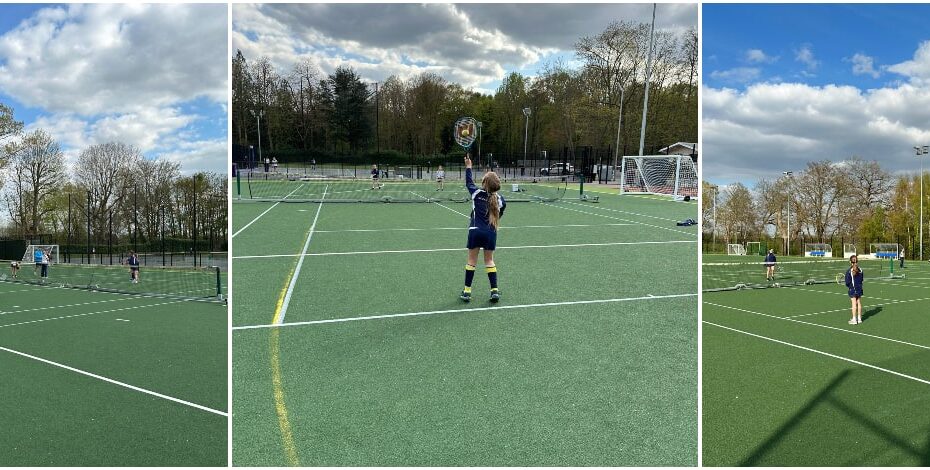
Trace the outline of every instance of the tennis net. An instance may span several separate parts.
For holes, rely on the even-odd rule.
[[[11,270],[0,275],[0,281],[17,282],[54,287],[73,288],[107,292],[146,295],[185,299],[210,300],[223,301],[220,268],[213,267],[141,267],[138,283],[132,283],[128,266],[61,264],[49,265],[46,279],[41,277],[41,270],[35,269],[35,265],[23,263],[14,279]],[[11,263],[6,261],[5,266],[10,267]]]
[[[764,261],[736,262],[702,263],[702,291],[714,291],[748,289],[831,283],[844,284],[845,271],[850,267],[849,262],[844,259],[825,259],[808,261],[785,261],[776,263],[774,279],[766,280],[767,272]],[[874,260],[860,259],[859,264],[868,279],[901,279],[903,274],[894,273],[894,265],[887,260]]]
[[[305,176],[293,174],[242,172],[239,193],[239,198],[260,201],[309,202],[392,202],[403,203],[468,202],[471,198],[462,180],[446,180],[441,189],[436,181],[398,177],[380,179],[373,183],[372,179],[347,177],[341,178]],[[562,198],[565,194],[568,182],[564,181],[503,181],[500,193],[507,202],[553,202]]]

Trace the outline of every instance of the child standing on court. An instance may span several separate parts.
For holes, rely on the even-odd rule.
[[[444,191],[444,179],[445,173],[442,165],[441,164],[436,172],[437,187],[436,191]]]
[[[476,268],[479,249],[484,249],[484,261],[491,288],[490,301],[495,303],[499,301],[500,297],[497,281],[497,270],[493,256],[496,245],[496,237],[500,218],[505,210],[506,204],[502,196],[498,194],[500,187],[500,178],[493,172],[486,173],[481,181],[481,189],[475,185],[472,174],[472,162],[469,154],[465,154],[465,170],[466,187],[471,195],[472,201],[472,211],[470,217],[467,242],[468,255],[466,267],[465,286],[460,296],[463,301],[467,302],[471,301],[472,284]]]
[[[862,271],[858,264],[858,260],[856,254],[849,257],[850,263],[850,267],[845,274],[845,284],[848,289],[848,293],[851,300],[852,317],[848,323],[852,325],[862,323],[862,311],[861,298],[863,294],[862,284],[864,276]]]

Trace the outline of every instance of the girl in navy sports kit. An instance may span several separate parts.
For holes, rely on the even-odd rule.
[[[481,180],[481,189],[475,185],[472,174],[472,164],[469,153],[465,156],[466,173],[466,187],[471,195],[472,201],[472,208],[467,240],[468,256],[465,268],[465,286],[460,296],[461,299],[467,302],[471,300],[472,283],[474,278],[479,250],[484,248],[484,262],[491,287],[490,302],[496,302],[500,299],[500,295],[497,282],[497,270],[493,257],[496,246],[496,237],[500,218],[503,214],[506,206],[504,199],[498,193],[501,187],[500,179],[495,172],[487,172]]]
[[[845,284],[848,289],[848,293],[851,300],[852,317],[848,324],[857,324],[862,323],[862,309],[861,298],[863,294],[863,290],[862,285],[864,277],[862,270],[858,265],[856,254],[849,257],[850,265],[850,269],[845,272]]]

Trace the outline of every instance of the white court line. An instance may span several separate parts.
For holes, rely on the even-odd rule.
[[[64,305],[59,305],[35,308],[20,310],[0,311],[0,315],[14,314],[62,308],[66,308],[113,302],[145,298],[141,296],[133,296],[131,297],[122,297],[114,299],[81,303]]]
[[[826,313],[833,313],[843,311],[850,311],[850,307],[841,308],[825,311],[803,314],[796,315],[785,317],[786,318],[796,318],[800,317],[818,315]],[[893,300],[888,302],[869,305],[872,306],[882,306],[894,304],[916,302],[921,301],[925,301],[930,300],[930,297],[925,298],[902,300]]]
[[[183,300],[175,300],[177,301],[166,302],[162,303],[120,308],[116,309],[78,314],[56,317],[6,324],[0,325],[0,328],[4,328],[29,324],[39,323],[48,321],[64,319],[94,315],[103,313],[107,313],[130,310],[159,306],[183,302],[186,302]]]
[[[446,206],[442,204],[437,201],[432,202],[446,209],[464,217],[469,218],[470,218],[470,216],[462,213]],[[422,199],[426,199],[428,200],[429,198],[423,196],[413,191],[409,191],[409,192]]]
[[[625,222],[629,222],[644,226],[651,227],[674,232],[688,235],[697,236],[696,232],[690,232],[657,225],[650,224],[632,220],[617,217],[604,214],[588,212],[561,206],[551,203],[539,203],[546,206],[580,213],[618,220]]]
[[[654,216],[632,212],[609,208],[598,205],[587,205],[575,202],[567,201],[561,201],[569,204],[586,207],[590,207],[592,209],[602,210],[625,214],[632,215],[666,221],[673,222],[677,222],[677,219],[672,219]]]
[[[298,278],[314,232],[323,203],[322,202],[325,198],[329,185],[327,184],[324,189],[323,194],[316,213],[309,231],[294,273],[292,276],[286,292],[280,312],[277,318],[277,324],[283,323],[296,282]]]
[[[281,201],[278,201],[270,207],[260,214],[247,224],[234,233],[231,238],[235,237],[258,220],[267,213],[281,203]],[[304,186],[302,183],[300,186],[290,193],[282,199],[286,199]]]
[[[827,291],[816,290],[807,288],[803,288],[795,286],[785,286],[788,288],[807,292],[827,294],[846,296],[848,297],[848,293],[841,292]],[[870,294],[867,298],[886,301],[892,301],[895,299],[890,299],[872,296]]]
[[[42,358],[0,346],[0,351],[4,351],[13,354],[67,370],[96,379],[149,395],[205,411],[225,417],[228,417],[228,413],[191,402],[155,392],[144,388],[138,387],[72,367]]]
[[[824,328],[847,333],[854,334],[906,345],[924,349],[930,350],[930,346],[923,345],[881,336],[869,334],[853,330],[840,328],[827,325],[813,323],[786,317],[782,317],[724,305],[704,301],[705,304],[728,309],[775,319],[787,321]]]
[[[447,313],[470,312],[517,309],[558,306],[610,303],[646,300],[653,300],[688,297],[697,297],[696,293],[689,294],[649,295],[641,297],[637,297],[591,300],[557,302],[547,303],[497,306],[428,311],[407,313],[378,315],[298,322],[278,324],[264,324],[233,327],[233,330],[257,329],[335,323],[368,320],[431,315]]]
[[[295,254],[253,255],[233,256],[233,259],[254,259],[311,256],[330,256],[353,255],[376,254],[403,253],[427,253],[434,252],[467,251],[467,248],[440,248],[436,249],[387,250],[376,251],[334,252]],[[668,241],[613,242],[604,243],[570,244],[548,245],[514,246],[498,246],[496,250],[526,249],[541,248],[559,248],[580,247],[603,246],[640,245],[663,244],[697,243],[697,240],[670,240]]]
[[[707,324],[731,331],[766,340],[803,350],[830,357],[880,371],[925,384],[930,385],[930,381],[873,365],[845,357],[836,355],[806,347],[764,336],[755,334],[703,320],[701,322]]]
[[[368,232],[374,233],[381,232],[408,231],[450,231],[448,230],[460,231],[465,228],[460,227],[415,228],[398,228],[376,229],[354,229],[332,230],[317,230],[316,233],[333,233]],[[577,224],[555,225],[536,225],[514,226],[502,226],[497,230],[538,228],[573,228],[596,227],[631,226],[639,225],[632,223],[608,223],[606,224]]]

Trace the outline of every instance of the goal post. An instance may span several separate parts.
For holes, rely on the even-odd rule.
[[[43,257],[47,257],[49,264],[60,264],[60,255],[59,245],[28,245],[22,259],[23,263],[33,264],[41,261]]]
[[[691,156],[685,155],[653,155],[649,156],[624,156],[621,165],[620,194],[644,194],[670,196],[677,198],[688,197],[692,199],[698,198],[698,179],[697,170]]]
[[[727,255],[738,255],[743,256],[747,254],[746,247],[741,244],[727,244]]]
[[[832,245],[825,243],[804,243],[804,256],[809,257],[832,257]]]
[[[847,259],[853,256],[858,254],[856,246],[853,244],[848,244],[848,243],[843,245],[843,257]]]
[[[746,242],[746,250],[747,254],[758,255],[764,255],[761,242]]]

